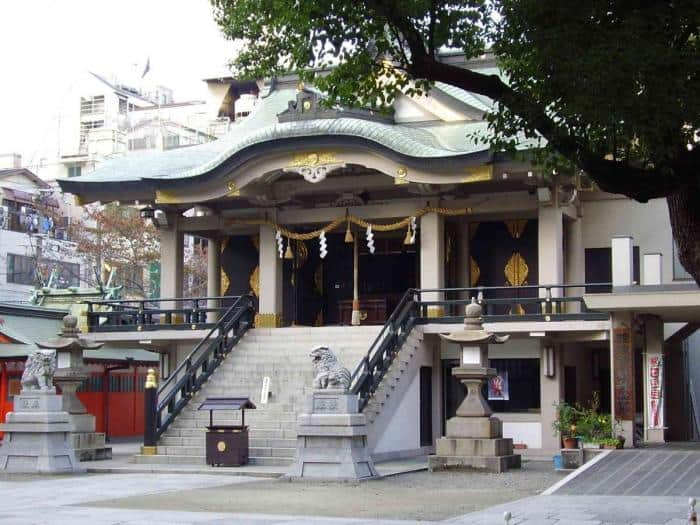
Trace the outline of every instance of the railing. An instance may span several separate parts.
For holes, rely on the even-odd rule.
[[[358,395],[360,410],[364,409],[371,396],[375,392],[389,368],[396,354],[402,346],[413,327],[420,313],[420,304],[417,298],[418,291],[410,288],[404,295],[370,347],[369,351],[356,368],[351,377],[350,389],[351,393]]]
[[[213,326],[217,323],[214,318],[226,312],[229,305],[239,300],[237,296],[221,296],[220,297],[170,298],[134,300],[120,300],[86,301],[87,307],[88,332],[135,331],[142,331],[168,329],[205,329]],[[210,302],[217,302],[220,306],[209,306]]]
[[[249,295],[242,295],[223,314],[219,320],[189,354],[158,388],[156,398],[150,409],[155,412],[154,417],[146,418],[154,423],[145,429],[144,445],[153,445],[186,405],[190,399],[200,388],[253,323],[255,311],[253,297]]]
[[[508,287],[488,287],[425,289],[409,289],[390,316],[365,356],[352,373],[350,391],[359,397],[360,411],[364,408],[378,387],[415,324],[438,323],[458,323],[464,320],[464,307],[474,298],[482,305],[484,322],[521,321],[605,320],[610,316],[606,313],[588,311],[581,295],[571,295],[573,290],[596,286],[609,286],[609,283],[582,284]]]
[[[585,284],[505,286],[458,288],[424,289],[415,290],[421,309],[421,322],[453,323],[462,321],[465,307],[474,297],[484,310],[484,322],[515,321],[524,321],[605,320],[609,317],[607,313],[589,311],[583,299],[583,292],[587,289],[600,289],[600,287],[609,287],[611,283],[589,283]]]

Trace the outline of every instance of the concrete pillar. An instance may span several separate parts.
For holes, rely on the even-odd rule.
[[[662,253],[650,253],[648,254],[644,254],[643,258],[642,279],[642,285],[658,285],[662,284]]]
[[[540,405],[541,409],[542,439],[542,449],[552,451],[557,450],[561,448],[560,437],[553,434],[552,425],[557,417],[557,412],[554,404],[563,401],[564,385],[563,348],[561,345],[543,341],[541,347],[540,372],[541,398]],[[546,376],[546,347],[550,346],[554,348],[554,376],[550,377]]]
[[[221,295],[221,275],[220,258],[221,244],[219,240],[215,239],[209,239],[207,246],[207,295],[210,297],[217,297]],[[207,318],[208,322],[213,323],[218,320],[218,314],[215,312],[208,312]],[[208,302],[208,308],[216,308],[220,306],[220,301],[216,299],[210,299]]]
[[[664,443],[665,411],[665,390],[663,381],[664,365],[663,353],[664,347],[664,337],[663,322],[659,317],[650,316],[645,319],[645,346],[643,359],[644,414],[645,442]]]
[[[625,438],[625,447],[633,447],[634,425],[634,420],[636,408],[635,391],[635,379],[634,345],[631,312],[614,312],[611,319],[610,356],[611,382],[611,411],[613,419],[620,419],[622,426],[622,434]]]
[[[444,288],[444,281],[445,249],[444,244],[444,217],[436,213],[428,213],[420,219],[420,288],[424,289],[433,288]],[[444,307],[434,305],[428,307],[427,317],[439,317],[444,315]],[[421,295],[421,300],[442,300],[444,294],[435,292]]]
[[[563,228],[563,216],[561,208],[554,203],[547,205],[541,204],[538,210],[538,280],[540,285],[555,284],[562,284],[564,280]],[[561,297],[561,289],[552,289],[552,296]],[[546,292],[542,289],[539,297],[544,297]]]
[[[568,284],[583,284],[585,281],[585,248],[583,242],[582,219],[578,218],[575,220],[566,220],[564,225],[566,238],[565,246],[566,250],[565,257],[565,264],[566,262],[564,281]],[[566,290],[566,296],[580,296],[585,292],[585,288],[572,288]],[[567,313],[580,313],[581,309],[581,305],[577,303],[567,303]]]
[[[632,237],[626,236],[620,236],[618,237],[613,237],[611,242],[612,262],[612,283],[613,287],[631,286],[633,283],[633,242]]]
[[[282,325],[282,261],[279,257],[274,230],[268,226],[261,224],[260,229],[259,258],[260,274],[260,291],[258,312],[255,323],[256,327],[278,327]]]
[[[168,227],[161,230],[160,256],[161,262],[161,273],[160,296],[164,298],[174,298],[182,296],[183,284],[183,264],[184,234],[180,231],[178,221],[180,215],[176,213],[167,214]]]

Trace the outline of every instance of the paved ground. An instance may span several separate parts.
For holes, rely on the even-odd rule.
[[[486,525],[504,525],[504,512],[509,511],[513,515],[509,525],[687,525],[688,498],[680,497],[599,496],[533,496],[532,497],[494,507],[446,521],[451,524]]]
[[[693,496],[700,499],[700,451],[696,449],[654,448],[644,449],[613,451],[603,460],[597,462],[554,493],[558,495],[580,495],[679,496]]]
[[[96,502],[99,507],[142,509],[167,508],[173,510],[196,511],[205,509],[212,512],[275,513],[282,511],[291,516],[327,516],[364,519],[441,520],[539,493],[564,476],[552,471],[551,464],[542,462],[526,462],[522,470],[502,474],[441,472],[419,472],[359,483],[297,482],[270,480],[224,486],[209,487],[197,490],[186,490],[149,496],[137,496]]]
[[[562,478],[553,472],[549,463],[527,462],[522,470],[500,475],[481,473],[437,473],[417,472],[364,483],[297,483],[248,477],[196,474],[90,474],[78,476],[0,476],[0,522],[4,525],[61,525],[89,523],[93,525],[169,524],[316,525],[400,525],[448,523],[476,525],[504,525],[504,511],[512,513],[511,525],[681,525],[686,523],[688,497],[572,495],[533,495]],[[660,450],[650,450],[626,466],[641,475]],[[671,478],[688,480],[680,483],[696,483],[682,473],[694,471],[694,462],[686,461],[671,471]],[[611,456],[608,469],[619,472],[609,480],[610,485],[619,477],[633,479],[633,474],[622,475],[620,456]]]

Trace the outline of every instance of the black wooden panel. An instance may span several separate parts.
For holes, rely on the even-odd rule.
[[[420,367],[420,398],[419,402],[420,418],[420,446],[431,446],[433,433],[432,426],[432,367],[426,366]]]
[[[604,247],[600,248],[585,248],[585,283],[608,283],[612,282],[612,254],[611,247]],[[640,254],[638,246],[633,246],[633,280],[638,283],[640,282]],[[608,293],[612,291],[612,286],[588,286],[585,293]]]
[[[225,248],[221,255],[221,264],[223,269],[229,280],[229,285],[224,295],[232,295],[236,296],[251,292],[250,278],[259,261],[258,251],[251,236],[247,235],[236,235],[228,238]]]

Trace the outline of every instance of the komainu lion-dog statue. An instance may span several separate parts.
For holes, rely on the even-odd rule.
[[[315,370],[315,377],[313,383],[313,389],[339,389],[346,390],[350,387],[351,377],[349,370],[341,365],[333,351],[326,346],[318,346],[313,349],[310,354]]]
[[[56,355],[54,351],[38,350],[29,355],[25,363],[24,371],[21,377],[21,382],[22,390],[37,390],[45,392],[53,391],[53,379],[56,369]]]

